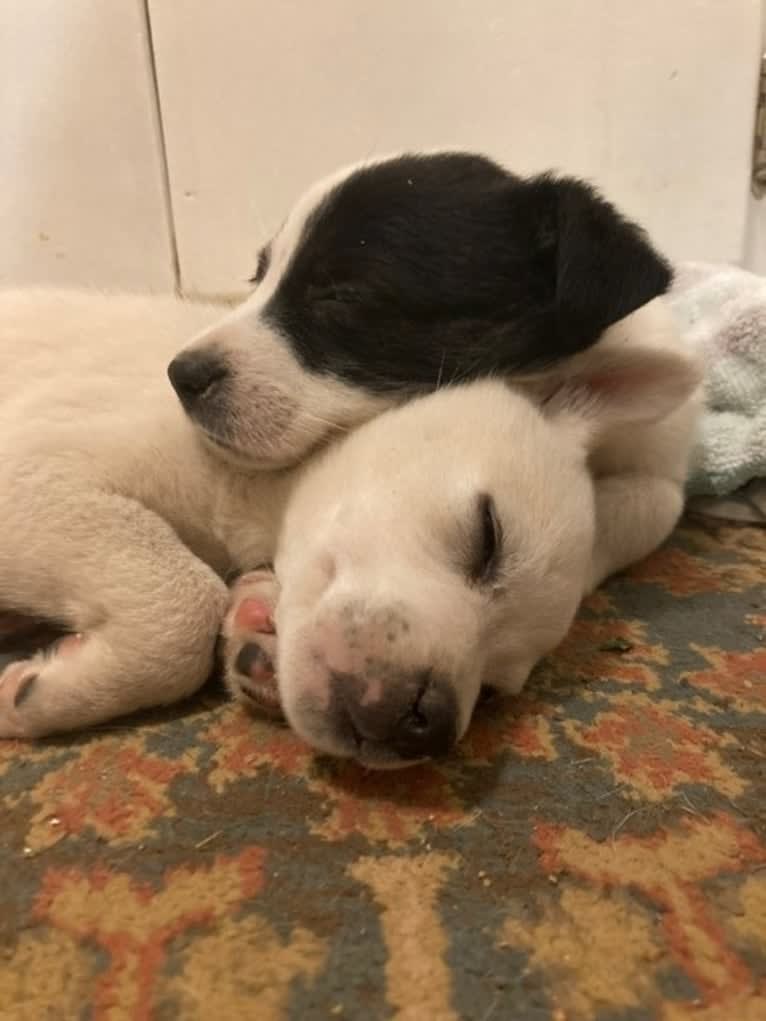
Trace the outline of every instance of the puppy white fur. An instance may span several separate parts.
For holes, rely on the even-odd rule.
[[[667,537],[679,516],[699,396],[699,366],[682,344],[660,299],[608,330],[601,342],[553,373],[526,379],[516,390],[491,379],[446,389],[383,413],[287,472],[241,471],[212,450],[184,415],[165,376],[165,366],[187,338],[218,320],[220,309],[170,299],[37,291],[0,291],[0,520],[0,607],[57,620],[79,637],[57,652],[9,666],[0,677],[0,737],[32,737],[90,725],[144,707],[173,702],[201,686],[212,666],[216,638],[227,604],[226,572],[273,560],[281,588],[276,610],[280,700],[290,724],[316,748],[377,766],[397,765],[444,750],[466,730],[482,683],[515,693],[535,663],[564,637],[582,596],[609,574],[646,555]]]

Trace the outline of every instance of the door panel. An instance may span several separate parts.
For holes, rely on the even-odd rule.
[[[6,0],[0,26],[0,118],[3,134],[0,157],[0,284],[29,283],[91,284],[105,287],[170,290],[175,284],[161,152],[144,11],[142,0],[113,3],[100,0]]]

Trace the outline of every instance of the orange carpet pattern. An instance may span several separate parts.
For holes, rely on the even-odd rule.
[[[666,548],[589,599],[564,645],[536,673],[522,699],[483,707],[459,752],[445,762],[382,775],[317,758],[285,728],[249,717],[209,689],[188,705],[72,738],[38,744],[0,743],[0,1015],[4,1020],[77,1019],[99,1021],[384,1019],[407,1021],[764,1021],[766,1017],[766,529],[686,523]]]

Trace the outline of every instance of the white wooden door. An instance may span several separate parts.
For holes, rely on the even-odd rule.
[[[171,290],[175,282],[172,236],[164,188],[164,172],[143,0],[0,0],[0,286],[25,283],[92,284],[110,288]]]
[[[589,177],[647,227],[670,257],[744,261],[751,143],[760,47],[761,0],[440,0],[387,0],[378,4],[356,0],[224,0],[149,0],[182,286],[190,293],[228,294],[241,292],[260,240],[278,224],[294,198],[312,179],[347,161],[394,149],[454,145],[486,150],[522,173],[553,167]]]

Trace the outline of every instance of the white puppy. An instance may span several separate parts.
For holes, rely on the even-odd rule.
[[[291,726],[316,748],[375,766],[396,765],[446,751],[466,730],[482,683],[518,692],[534,663],[563,639],[583,595],[610,573],[646,555],[668,536],[680,513],[698,399],[699,367],[682,345],[660,300],[632,314],[645,317],[640,345],[617,323],[598,344],[556,371],[515,389],[492,380],[446,389],[386,412],[319,452],[305,466],[273,473],[243,472],[216,455],[185,417],[165,376],[165,366],[187,337],[213,323],[220,310],[169,299],[10,290],[0,294],[0,509],[0,607],[59,621],[73,636],[51,653],[10,665],[0,677],[0,737],[32,737],[92,724],[144,707],[172,702],[200,687],[211,669],[217,633],[227,605],[226,573],[272,561],[282,590],[266,592],[275,609],[280,703]],[[245,634],[235,614],[228,621],[230,663],[258,637]],[[251,685],[249,697],[269,699]]]

